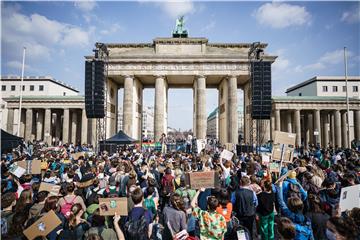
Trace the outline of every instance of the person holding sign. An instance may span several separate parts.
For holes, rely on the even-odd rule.
[[[193,208],[193,216],[199,219],[200,231],[200,239],[212,239],[221,240],[224,236],[227,229],[226,222],[224,216],[216,212],[217,206],[218,208],[219,203],[218,199],[214,196],[209,196],[207,199],[207,206],[208,210],[206,211],[200,209],[197,205],[198,197],[201,191],[202,192],[206,190],[202,188],[198,190],[191,203],[191,205]]]

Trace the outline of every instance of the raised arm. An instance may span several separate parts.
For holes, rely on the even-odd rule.
[[[206,189],[202,188],[198,190],[192,200],[191,203],[192,208],[194,208],[198,206],[198,199],[200,192],[202,192]]]

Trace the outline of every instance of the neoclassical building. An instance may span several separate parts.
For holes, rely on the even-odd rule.
[[[8,76],[1,77],[2,98],[1,113],[2,127],[11,133],[25,138],[25,140],[43,140],[51,145],[54,141],[71,142],[76,143],[78,142],[95,144],[96,138],[95,132],[96,124],[95,120],[86,118],[84,101],[84,97],[78,95],[79,91],[68,85],[51,77],[25,77],[23,85],[22,109],[20,122],[18,121],[19,117],[19,109],[20,89],[21,81],[20,77]],[[18,126],[20,123],[20,132],[18,132]]]

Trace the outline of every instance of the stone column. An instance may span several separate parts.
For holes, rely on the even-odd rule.
[[[6,128],[9,133],[12,134],[13,134],[14,118],[14,109],[10,108],[9,110],[8,108],[7,123],[7,128]]]
[[[310,141],[310,136],[309,121],[309,116],[308,118],[309,114],[308,113],[304,113],[304,123],[303,121],[305,132],[305,139],[304,137],[305,141],[304,144],[306,149],[308,148]]]
[[[166,121],[166,114],[167,108],[166,110],[167,102],[166,104],[167,98],[166,100],[167,92],[166,85],[164,76],[156,76],[155,83],[155,103],[154,124],[154,138],[155,142],[158,141],[163,133],[167,134],[166,130],[167,126]]]
[[[44,138],[45,142],[49,145],[51,145],[52,141],[51,130],[51,119],[52,115],[51,113],[51,109],[45,109],[45,113],[44,126]]]
[[[195,135],[197,139],[205,139],[206,137],[206,128],[207,124],[206,111],[206,80],[205,76],[197,76],[196,80],[196,99],[194,99],[194,102],[196,102],[196,131]]]
[[[45,139],[43,137],[43,131],[44,117],[44,113],[43,109],[39,109],[37,112],[38,116],[37,114],[36,127],[36,138],[37,140],[41,140]]]
[[[78,143],[76,142],[77,140],[76,136],[77,130],[77,111],[75,109],[72,111],[71,126],[71,142],[74,144]]]
[[[275,111],[275,129],[276,131],[280,131],[280,126],[281,122],[280,117],[280,110],[278,109],[276,110]]]
[[[82,109],[82,115],[81,132],[81,143],[83,143],[87,144],[88,142],[87,135],[88,137],[88,121],[86,116],[86,112],[85,109]]]
[[[327,112],[325,115],[324,113],[324,135],[323,133],[324,139],[324,144],[323,142],[324,147],[328,147],[329,145],[329,124],[330,126],[329,121],[329,116]]]
[[[330,140],[331,138],[330,142],[332,146],[335,146],[335,117],[333,112],[330,112],[329,117],[330,115]]]
[[[237,77],[233,75],[228,77],[227,82],[228,80],[228,133],[228,142],[231,143],[237,144],[238,142],[238,125],[237,98]]]
[[[296,109],[294,112],[295,124],[296,142],[294,143],[298,146],[302,145],[301,144],[301,132],[300,115],[300,110]]]
[[[342,145],[341,127],[340,111],[339,110],[335,110],[334,114],[335,120],[335,146],[337,147],[341,147]]]
[[[347,148],[348,146],[347,128],[347,115],[346,111],[345,111],[341,113],[341,127],[342,143],[342,147],[343,147]]]
[[[31,140],[32,129],[33,121],[32,123],[33,119],[33,110],[31,108],[27,108],[29,109],[26,109],[26,117],[25,134],[25,140]]]
[[[61,122],[61,115],[58,111],[56,114],[56,118],[55,127],[56,125],[55,131],[55,135],[56,141],[59,141],[61,136],[61,127],[62,129]]]
[[[63,129],[62,131],[63,135],[62,140],[63,144],[68,143],[69,143],[69,121],[70,123],[69,116],[69,109],[64,109],[63,120]]]
[[[124,85],[123,106],[123,131],[130,136],[134,135],[132,130],[133,128],[133,118],[134,120],[133,111],[133,99],[134,101],[133,94],[133,89],[134,81],[133,76],[130,76],[126,75],[124,81]]]
[[[316,140],[315,142],[321,146],[322,146],[321,139],[321,132],[320,115],[320,110],[314,110],[314,127],[315,129],[313,130],[318,132],[318,135],[316,136],[314,136]]]
[[[274,140],[275,124],[275,116],[272,112],[271,117],[270,124],[271,126],[271,130],[270,135],[271,133],[270,138],[272,140]]]
[[[307,116],[308,120],[307,123],[309,126],[309,143],[312,144],[315,142],[314,139],[314,117],[313,113],[308,113]]]
[[[354,138],[358,141],[360,141],[360,110],[355,110],[353,111],[354,119]]]
[[[292,113],[290,110],[286,112],[286,116],[287,128],[287,132],[292,133]]]

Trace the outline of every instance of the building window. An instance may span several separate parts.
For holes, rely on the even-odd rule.
[[[328,92],[328,87],[327,86],[323,86],[323,88],[322,86],[323,92]]]
[[[6,85],[2,85],[2,91],[6,91]]]
[[[25,86],[23,84],[22,88],[22,91],[25,91]]]
[[[63,92],[63,96],[66,96],[66,92]]]
[[[15,91],[16,89],[15,85],[11,85],[11,91]]]
[[[343,86],[342,88],[343,90],[341,91],[346,92],[346,86]]]
[[[337,86],[333,86],[333,92],[337,92],[338,91],[338,87]]]
[[[30,85],[30,91],[34,91],[34,85]]]
[[[302,96],[302,93],[299,93],[299,96]]]
[[[353,86],[353,92],[358,92],[358,86]]]
[[[39,85],[39,91],[43,91],[44,89],[44,85]]]

